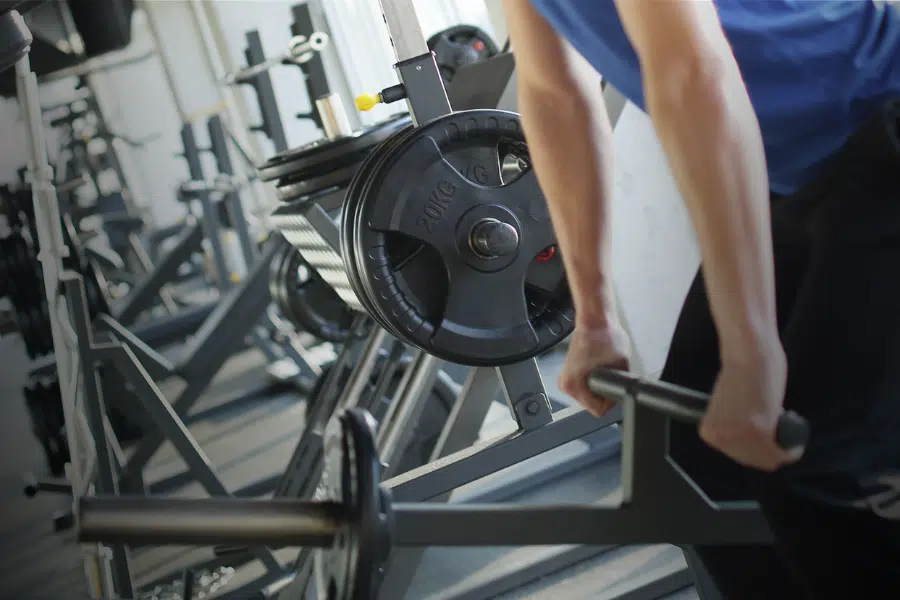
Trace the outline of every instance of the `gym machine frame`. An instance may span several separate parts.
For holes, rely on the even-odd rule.
[[[403,435],[410,429],[407,425],[415,422],[423,406],[419,398],[430,388],[439,366],[437,360],[420,352],[401,387],[380,437],[383,458],[403,445]],[[499,386],[493,370],[474,371],[466,388],[472,392],[463,395],[469,402],[461,400],[454,410],[453,423],[445,431],[441,444],[445,449],[435,449],[435,457],[459,448],[465,448],[474,442],[491,400],[496,396]],[[511,398],[522,400],[512,412],[522,430],[539,427],[550,414],[550,407],[534,361],[528,361],[524,367],[508,367],[501,370],[507,383],[518,380],[532,383],[521,387],[528,390],[541,389],[538,394],[514,390]],[[606,431],[595,444],[599,447],[584,452],[566,465],[553,465],[545,471],[519,481],[505,490],[485,493],[481,499],[499,499],[535,484],[528,480],[562,476],[567,472],[575,470],[590,462],[602,460],[615,453],[617,445],[616,432]],[[342,192],[336,192],[337,198],[323,199],[307,211],[304,218],[332,250],[337,250],[337,230],[322,206],[342,202]],[[558,558],[547,563],[547,572],[531,567],[521,573],[530,581],[550,571],[560,569],[567,562],[578,562],[598,552],[592,549],[565,550],[562,561]],[[358,366],[336,406],[345,407],[354,405],[356,400],[354,392],[370,373],[373,362],[364,359],[357,362]],[[302,440],[288,473],[302,473],[305,478],[306,497],[314,491],[314,483],[319,477],[312,477],[309,461],[301,460],[315,454],[301,451],[308,448]],[[378,331],[368,347],[369,356],[374,357],[380,346],[374,338],[388,339],[386,333]],[[417,493],[422,500],[448,491],[441,490],[431,494],[423,484]],[[506,460],[500,459],[499,469],[520,462],[519,455]],[[434,76],[443,94],[443,88],[432,57],[429,53],[426,58],[435,70]],[[574,435],[569,436],[557,445],[582,437],[583,429],[577,429]],[[470,481],[491,473],[495,468],[475,472]],[[604,424],[586,420],[588,428],[601,429]],[[306,588],[302,577],[295,580],[294,589]],[[511,577],[501,585],[514,587],[519,584]],[[273,593],[281,586],[277,585],[264,592],[263,596]],[[526,454],[525,458],[542,453],[539,448]],[[416,64],[406,65],[415,74]],[[410,379],[419,381],[414,387],[409,385]],[[545,440],[544,449],[554,447]],[[408,582],[397,585],[404,589]],[[419,95],[413,90],[413,100]],[[309,564],[301,559],[300,564]]]
[[[316,556],[319,585],[327,585],[329,600],[377,598],[383,566],[392,547],[594,544],[601,529],[603,539],[625,544],[679,543],[686,544],[718,544],[724,535],[742,539],[743,544],[768,542],[766,522],[752,505],[714,504],[665,454],[664,437],[640,443],[634,425],[642,416],[654,420],[662,434],[668,418],[698,425],[709,401],[704,394],[665,384],[646,382],[625,373],[603,369],[591,374],[588,384],[593,392],[624,404],[622,468],[622,495],[618,502],[591,505],[523,506],[496,505],[444,506],[427,503],[398,503],[380,482],[374,419],[362,410],[345,411],[328,431],[325,487],[321,501],[249,501],[85,499],[80,507],[81,539],[87,541],[169,544],[259,543],[271,546],[292,545],[323,548]],[[792,412],[781,416],[775,435],[778,444],[786,449],[804,446],[809,438],[808,424]],[[671,510],[688,515],[689,519],[672,518]],[[708,528],[695,527],[701,517]],[[656,589],[655,597],[667,593]]]
[[[618,450],[618,433],[604,427],[616,421],[614,415],[598,421],[576,410],[553,414],[534,359],[520,364],[498,369],[473,369],[431,458],[441,461],[387,481],[385,485],[408,501],[447,501],[452,490],[582,438],[580,450],[554,457],[550,465],[523,465],[473,497],[470,501],[499,501],[613,456]],[[398,59],[397,69],[414,122],[419,124],[451,111],[440,73],[428,48],[411,4],[382,2],[382,6]],[[381,427],[378,440],[381,459],[390,466],[395,449],[402,446],[422,411],[423,399],[440,365],[437,359],[419,351],[411,371],[421,372],[421,386],[403,387]],[[551,549],[548,554],[477,589],[472,589],[460,597],[477,598],[509,590],[602,552],[594,547]],[[519,431],[496,442],[469,448],[478,438],[478,433],[491,403],[502,387],[506,393],[506,400]],[[337,228],[321,205],[330,205],[336,200],[325,197],[317,203],[308,203],[302,215],[292,214],[295,219],[302,217],[307,225],[305,234],[319,238],[323,246],[340,253]],[[420,560],[421,552],[407,551],[393,560],[381,595],[391,600],[404,596]],[[278,598],[292,600],[305,597],[311,571],[308,553],[301,551],[297,575]],[[470,461],[454,463],[447,455],[461,450],[456,459],[472,455],[485,448],[477,466]],[[351,306],[360,306],[349,290],[336,289]],[[353,407],[353,395],[345,395],[336,408]],[[672,583],[674,590],[687,584],[684,577]],[[362,361],[353,376],[366,377]],[[337,203],[343,200],[343,191],[338,192]]]
[[[538,385],[523,394],[514,394],[515,388],[506,390],[515,417],[527,432],[513,436],[504,443],[460,452],[437,465],[427,466],[385,483],[387,488],[392,490],[393,495],[402,497],[404,491],[410,495],[418,491],[420,495],[428,497],[439,496],[462,484],[493,472],[497,469],[504,453],[517,454],[515,461],[504,461],[506,466],[539,453],[542,449],[547,449],[603,427],[611,422],[613,418],[606,420],[594,420],[578,409],[568,409],[557,415],[550,415],[550,407],[545,394],[534,394],[532,389],[543,389],[538,376],[537,381]],[[444,91],[434,61],[429,52],[426,59],[421,58],[422,53],[410,55],[414,57],[404,61],[401,49],[407,48],[395,38],[395,45],[400,61],[397,68],[407,88],[408,101],[415,122],[420,123],[430,118],[449,112],[449,106],[443,93],[443,104],[435,94],[431,94],[431,103],[428,99],[428,95],[419,96],[414,90],[420,85],[427,81],[431,74],[432,86],[436,82],[438,89]],[[404,15],[397,2],[390,5],[383,3],[383,8],[393,9],[384,11],[390,32],[400,31],[401,39],[409,34],[409,27],[404,28],[401,20],[415,14],[409,11]],[[508,387],[513,379],[510,375],[514,373],[521,382],[525,373],[518,369],[533,369],[536,376],[535,361],[528,361],[522,365],[500,369],[501,378]],[[412,416],[416,406],[422,403],[412,401],[412,394],[402,396],[405,402],[395,402],[395,412]],[[436,360],[421,353],[415,362],[415,366],[410,373],[432,370],[436,365]],[[748,521],[755,540],[759,535],[760,516],[751,509],[745,509],[746,516],[756,516]],[[389,455],[391,450],[389,440],[397,440],[397,435],[390,435],[384,428],[379,436],[382,448]],[[664,418],[657,418],[659,444],[664,448],[666,422]],[[562,442],[546,439],[566,429],[570,435]],[[530,447],[526,450],[517,447],[525,445],[517,442],[528,437]],[[622,538],[631,543],[640,536],[632,532],[629,536]],[[428,375],[409,378],[427,383]],[[633,421],[638,421],[642,412],[635,408]],[[486,372],[476,369],[470,382],[474,382],[476,374]],[[641,515],[635,523],[646,522],[645,515]],[[583,541],[584,534],[582,530],[575,542]],[[386,418],[389,425],[404,420],[398,418],[396,422]],[[465,467],[469,467],[475,473],[463,473]],[[462,543],[455,532],[457,541],[443,543]],[[613,515],[613,520],[618,520],[620,515]],[[471,545],[471,539],[467,539],[465,545]],[[626,419],[626,435],[628,431],[628,419]],[[472,459],[477,459],[478,465],[468,464],[476,461]],[[498,545],[495,538],[490,545]],[[540,439],[545,443],[538,448]],[[635,437],[632,430],[631,436],[632,442]],[[449,479],[449,481],[435,481],[439,479]],[[448,514],[456,511],[448,508]],[[429,59],[432,67],[427,69]],[[644,432],[641,437],[650,437]],[[461,515],[466,509],[459,509]],[[743,532],[742,528],[738,526],[737,530]],[[671,542],[671,538],[662,541]],[[622,458],[629,458],[626,453]],[[667,499],[666,506],[671,506]],[[522,543],[520,538],[515,543]],[[652,416],[650,422],[652,430]],[[665,456],[662,452],[658,456]]]
[[[285,243],[277,236],[268,245],[247,279],[228,292],[185,351],[187,359],[175,367],[108,315],[99,317],[112,339],[97,341],[89,315],[82,276],[62,269],[61,258],[69,252],[62,241],[58,203],[45,153],[39,108],[35,102],[36,83],[25,58],[18,67],[22,101],[33,142],[31,167],[36,209],[36,223],[42,250],[40,257],[45,274],[46,290],[52,306],[55,355],[63,390],[63,404],[67,433],[72,460],[69,476],[73,497],[81,497],[92,480],[98,493],[116,495],[123,486],[138,493],[144,489],[140,474],[164,438],[169,440],[188,467],[189,473],[210,495],[229,495],[205,454],[189,434],[182,420],[227,358],[256,323],[270,303],[267,281],[268,263]],[[134,387],[135,395],[160,431],[150,432],[130,460],[126,460],[104,416],[104,396],[95,369],[98,363],[113,364],[117,372]],[[133,591],[129,554],[125,546],[115,545],[94,557],[88,573],[110,573],[93,587],[100,597],[131,597]],[[172,407],[153,380],[178,373],[190,383]],[[282,574],[280,567],[268,550],[253,551],[266,567]],[[56,301],[57,281],[65,291],[65,300]],[[109,570],[98,558],[108,557]],[[91,457],[86,461],[81,458],[83,450]]]
[[[766,541],[767,529],[755,506],[747,503],[716,507],[692,485],[684,485],[683,473],[667,457],[668,419],[634,402],[626,403],[623,463],[625,498],[631,519],[626,521],[620,511],[606,513],[611,527],[607,543],[618,544],[646,542],[685,543],[731,539],[744,543]],[[534,361],[498,370],[513,414],[522,431],[503,441],[460,451],[437,462],[384,482],[393,497],[402,501],[443,499],[453,489],[603,427],[619,417],[613,414],[606,420],[595,420],[579,409],[569,409],[551,416],[545,393],[533,394],[534,390],[543,390]],[[411,3],[382,0],[382,7],[398,60],[397,71],[404,86],[410,111],[417,124],[451,111],[432,55],[428,52]],[[654,581],[628,597],[658,597],[692,582],[686,568],[661,581]],[[329,231],[327,215],[315,204],[306,213],[306,220],[335,251],[336,232]],[[302,561],[291,592],[280,597],[299,598],[305,595],[310,563]],[[380,593],[390,600],[401,597],[410,577],[409,573],[392,586],[390,569]],[[378,437],[379,455],[390,464],[389,430],[405,420],[388,420]],[[410,417],[420,404],[409,389],[391,408]],[[529,509],[517,508],[523,518],[506,533],[518,530],[530,533],[529,543],[534,543],[533,520]],[[497,386],[487,370],[475,369],[467,386],[470,392],[476,382]],[[471,545],[471,527],[454,527],[457,538],[452,544]],[[698,520],[717,533],[705,540],[698,536]],[[450,420],[459,416],[472,394],[463,394]],[[408,555],[394,562],[414,566],[418,561]],[[673,528],[672,507],[684,508]],[[421,354],[416,366],[438,362]],[[517,389],[509,384],[517,380],[534,384]],[[543,574],[529,568],[528,578],[533,580]],[[448,424],[444,441],[454,433],[454,424]],[[583,522],[571,532],[589,530]],[[597,538],[571,540],[590,544]],[[491,525],[491,517],[476,527]],[[495,536],[488,544],[500,545]],[[564,538],[549,543],[567,543]],[[557,560],[554,571],[563,567]],[[509,377],[514,368],[518,377]],[[434,458],[441,456],[439,447]],[[495,588],[492,595],[503,591]],[[576,561],[590,555],[582,554]]]
[[[411,500],[447,499],[451,490],[594,432],[590,447],[574,457],[523,477],[520,468],[518,481],[510,484],[515,475],[510,474],[505,484],[476,496],[481,501],[505,499],[516,493],[614,455],[618,448],[616,431],[602,429],[616,419],[597,421],[576,410],[552,415],[535,360],[497,370],[507,392],[507,401],[520,432],[503,440],[463,452],[468,454],[490,447],[488,454],[480,456],[481,465],[473,466],[470,461],[451,465],[446,471],[434,471],[434,466],[424,467],[386,483]],[[384,420],[379,436],[379,452],[390,470],[394,451],[403,446],[404,439],[419,416],[423,406],[422,397],[429,390],[440,362],[419,350],[408,376]],[[501,387],[494,369],[474,369],[432,456],[437,458],[468,447],[475,441],[489,406]],[[406,88],[408,103],[417,123],[449,112],[449,103],[433,58],[421,36],[421,52],[408,51],[413,58],[404,60],[403,45],[395,42],[399,60],[398,70]],[[603,551],[595,548],[565,548],[498,581],[491,582],[491,593],[499,593]],[[322,246],[339,253],[337,228],[323,207],[342,203],[343,191],[307,205],[301,215],[291,211],[291,217],[306,223],[304,235],[318,238]],[[418,562],[417,556],[407,555],[395,562],[408,568],[382,590],[386,598],[400,597],[407,587]],[[305,594],[310,572],[308,554],[303,553],[297,562],[299,574],[282,593],[281,598],[299,598]],[[359,362],[345,391],[333,406],[345,408],[355,405],[354,384],[365,380],[370,362],[364,359]],[[306,489],[299,497],[311,497],[317,479],[308,462],[293,461],[289,471],[305,474]],[[336,289],[350,305],[359,306],[358,301],[345,289]],[[378,351],[375,337],[389,338],[386,332],[374,332],[370,352]],[[260,596],[271,597],[281,588],[282,584],[266,589]],[[444,487],[434,481],[446,477],[448,471],[454,476]],[[528,437],[530,447],[526,449],[513,441]],[[386,13],[387,26],[394,32],[397,23]],[[672,583],[673,590],[689,583],[683,578]],[[301,452],[302,439],[295,457],[307,458],[312,454]],[[478,597],[479,590],[471,590],[467,597]],[[414,31],[420,31],[416,20]],[[400,25],[400,32],[409,29]],[[395,12],[403,15],[402,7]]]

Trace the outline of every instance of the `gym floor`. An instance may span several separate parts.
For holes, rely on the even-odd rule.
[[[2,542],[4,562],[0,575],[2,600],[45,600],[74,599],[87,594],[81,556],[71,533],[53,533],[52,514],[67,507],[68,499],[48,493],[27,499],[22,492],[24,472],[45,473],[42,449],[33,436],[21,393],[29,365],[18,337],[5,335],[0,340],[0,396],[4,403],[0,431],[3,437]],[[233,401],[242,391],[258,387],[264,370],[262,356],[251,350],[231,360],[189,420],[190,429],[209,456],[227,486],[233,490],[276,474],[287,462],[302,426],[303,408],[298,396],[283,392],[243,401]],[[559,598],[593,600],[611,599],[683,567],[681,552],[672,546],[630,547],[610,552],[496,598],[537,600]],[[408,600],[433,600],[458,597],[501,572],[529,561],[540,548],[428,549],[407,595]],[[515,500],[528,503],[585,502],[614,494],[619,479],[616,461],[610,461],[534,490]],[[141,586],[211,555],[208,550],[150,549],[134,551],[132,560]],[[170,446],[166,444],[154,460],[147,476],[151,483],[171,476],[181,470],[181,462]],[[492,438],[514,427],[504,408],[498,405],[490,412],[482,434]],[[542,359],[542,371],[551,396],[562,355],[554,353]],[[195,483],[180,486],[174,494],[192,496],[204,493]],[[671,600],[689,600],[698,597],[691,588],[667,597]],[[256,569],[238,569],[233,584],[252,577]],[[169,397],[178,389],[174,386],[162,386]]]

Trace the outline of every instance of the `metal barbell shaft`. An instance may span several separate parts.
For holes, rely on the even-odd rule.
[[[697,425],[704,417],[709,400],[709,396],[700,392],[662,382],[645,380],[626,372],[610,369],[598,369],[588,377],[588,386],[595,395],[611,400],[618,401],[630,398],[639,404],[652,409],[673,419]],[[810,435],[808,422],[804,418],[788,410],[780,418],[776,431],[776,441],[784,449],[802,448],[806,446]]]
[[[287,499],[265,499],[211,498],[195,499],[139,497],[85,497],[78,502],[76,515],[79,541],[85,543],[122,543],[132,545],[196,545],[243,544],[249,547],[262,546],[326,547],[331,545],[337,532],[345,521],[345,508],[336,503],[304,502]]]
[[[255,65],[250,66],[226,76],[226,83],[230,85],[244,83],[280,64],[287,62],[293,62],[298,65],[308,61],[310,57],[302,61],[304,55],[320,51],[326,46],[329,38],[327,34],[320,32],[312,33],[304,42],[292,43],[288,52],[275,56]]]

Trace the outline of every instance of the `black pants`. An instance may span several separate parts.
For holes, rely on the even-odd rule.
[[[672,424],[670,448],[672,455],[714,499],[758,499],[776,540],[773,546],[722,546],[694,548],[723,595],[728,599],[900,599],[900,162],[893,133],[899,120],[889,112],[854,138],[835,161],[827,179],[792,197],[773,199],[772,216],[779,325],[789,363],[785,406],[809,418],[813,438],[802,461],[771,475],[742,469],[699,441],[695,428]],[[686,297],[661,379],[700,390],[711,391],[719,369],[718,342],[702,278],[699,274]]]

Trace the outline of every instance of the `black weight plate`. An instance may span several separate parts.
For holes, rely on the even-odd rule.
[[[391,325],[384,321],[368,298],[363,281],[360,276],[356,256],[356,249],[355,232],[357,228],[357,222],[362,194],[371,175],[378,166],[384,153],[402,140],[404,136],[409,134],[414,128],[409,126],[384,142],[372,151],[358,170],[345,195],[344,212],[341,222],[340,237],[340,242],[343,261],[350,283],[361,303],[375,320],[390,332]]]
[[[358,162],[335,169],[325,174],[314,177],[298,178],[291,177],[282,179],[278,182],[276,190],[279,198],[282,202],[289,202],[309,197],[326,191],[344,186],[350,182],[358,168]]]
[[[427,40],[427,46],[434,54],[436,62],[445,81],[450,82],[459,68],[466,65],[486,60],[498,54],[499,50],[493,39],[485,32],[477,27],[469,25],[458,25],[436,33]]]
[[[83,1],[77,0],[69,3],[72,20],[83,42],[84,51],[87,58],[91,58],[124,48],[130,44],[132,36],[132,15],[135,8],[135,0],[97,0]]]
[[[356,200],[353,224],[351,247],[354,251],[351,255],[355,261],[355,272],[361,295],[368,302],[367,307],[378,321],[398,338],[406,339],[404,332],[396,327],[396,319],[383,313],[381,304],[372,301],[372,296],[382,294],[372,284],[377,283],[380,276],[367,274],[362,254],[356,251],[364,242],[360,234],[366,226],[363,208],[365,199],[373,193],[373,183],[378,181],[378,174],[382,172],[393,151],[417,134],[415,128],[409,128],[401,135],[397,135],[390,144],[384,144],[383,151],[379,151],[365,178],[361,178],[359,190]],[[392,238],[391,255],[396,258],[397,264],[407,264],[414,259],[426,259],[417,264],[426,264],[435,269],[433,281],[436,285],[442,283],[438,271],[440,266],[429,253],[428,248],[415,239],[396,236]],[[438,298],[446,297],[446,285],[437,285],[426,289],[427,293]],[[454,165],[465,173],[471,168],[466,161],[458,162]],[[485,183],[500,184],[500,176],[485,179]]]
[[[332,600],[371,600],[380,583],[380,567],[389,554],[389,526],[380,486],[380,466],[375,445],[375,422],[366,411],[345,411],[330,422],[327,428],[324,443],[325,466],[322,489],[323,500],[340,503],[345,517],[332,547],[316,551],[314,567],[320,596]]]
[[[32,269],[32,264],[31,253],[27,242],[20,233],[15,232],[9,236],[8,241],[9,245],[7,249],[12,259],[12,270],[10,274],[12,278],[18,279],[26,275]]]
[[[44,319],[40,306],[32,306],[29,312],[30,318],[34,332],[34,336],[35,348],[38,355],[42,356],[48,354],[52,349],[52,337],[49,331],[50,327],[50,322]],[[51,341],[48,346],[48,337]]]
[[[474,366],[499,366],[535,357],[564,339],[575,327],[572,303],[559,253],[541,255],[546,248],[555,248],[556,241],[545,200],[532,169],[504,183],[502,165],[509,154],[527,162],[527,146],[516,114],[493,110],[476,110],[450,114],[420,127],[382,155],[380,164],[369,176],[359,198],[355,251],[360,275],[373,305],[405,340],[444,360]],[[518,248],[512,255],[486,260],[473,252],[468,237],[473,225],[489,217],[509,224],[518,232]],[[411,241],[420,247],[410,253]]]
[[[298,251],[289,245],[273,265],[274,269],[270,279],[270,291],[283,315],[293,324],[322,340],[338,343],[345,341],[350,336],[350,331],[355,315],[345,304],[331,286],[326,283],[316,271],[309,266]]]
[[[33,360],[39,355],[40,340],[36,336],[36,328],[29,311],[27,307],[17,307],[16,319],[19,332],[29,358]]]
[[[49,315],[49,309],[48,304],[45,298],[41,298],[40,302],[39,317],[41,324],[41,331],[43,335],[43,343],[46,355],[54,351],[54,344],[52,334],[52,328]]]
[[[264,181],[272,181],[288,176],[299,176],[330,171],[334,167],[344,166],[349,163],[357,162],[370,150],[393,134],[411,123],[411,119],[406,113],[391,117],[369,128],[358,131],[351,135],[332,140],[324,139],[278,154],[257,169],[260,179]]]
[[[410,138],[417,134],[415,129],[410,128],[402,135],[395,136],[391,143],[384,144],[372,161],[366,172],[358,178],[358,187],[354,194],[355,201],[353,214],[352,227],[348,244],[351,252],[344,256],[350,256],[354,263],[355,282],[359,287],[358,295],[365,299],[366,305],[375,318],[389,331],[393,332],[399,338],[406,339],[404,333],[395,326],[394,320],[384,314],[380,303],[372,302],[373,295],[380,293],[371,286],[376,281],[371,274],[366,273],[364,252],[357,251],[364,242],[361,236],[362,229],[366,227],[363,208],[365,201],[373,192],[372,186],[377,180],[392,152]],[[394,244],[402,246],[400,252],[393,252],[394,256],[398,254],[398,262],[403,263],[423,251],[427,252],[427,248],[413,239],[403,239],[398,236],[393,239]],[[445,294],[443,286],[432,289],[439,297]],[[440,283],[439,273],[435,272],[434,282]],[[438,266],[435,260],[430,260],[431,266]],[[462,170],[468,168],[461,164]]]
[[[352,246],[354,250],[353,257],[356,263],[356,271],[362,291],[362,297],[366,298],[369,309],[375,317],[388,331],[393,332],[396,337],[403,339],[403,333],[395,328],[394,321],[383,313],[378,303],[373,302],[372,297],[374,292],[371,285],[372,281],[370,276],[364,272],[364,252],[360,252],[361,245],[360,232],[363,226],[365,200],[371,192],[372,183],[384,167],[386,161],[393,151],[404,143],[406,139],[415,135],[415,128],[410,128],[393,140],[390,145],[386,144],[384,150],[380,152],[367,177],[363,182],[354,212]],[[394,237],[394,241],[399,241],[400,248],[397,252],[398,260],[402,262],[412,257],[420,250],[422,244],[414,243],[409,245],[409,241]]]

